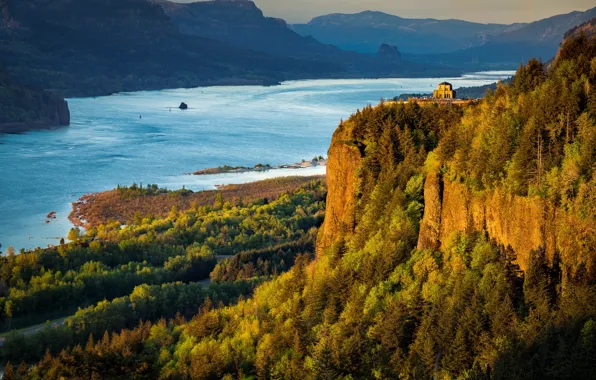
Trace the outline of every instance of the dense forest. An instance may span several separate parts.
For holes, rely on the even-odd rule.
[[[175,191],[164,189],[155,184],[134,184],[130,186],[119,186],[114,190],[97,193],[86,194],[77,201],[70,216],[71,221],[78,227],[96,227],[111,220],[115,220],[125,223],[131,224],[145,217],[166,217],[174,206],[180,210],[185,210],[192,207],[207,205],[212,205],[220,197],[232,205],[239,205],[251,203],[265,198],[269,201],[276,200],[281,195],[292,191],[314,180],[318,180],[323,177],[312,176],[308,177],[291,177],[277,178],[242,184],[232,184],[220,187],[216,190],[210,190],[195,192],[183,188]]]
[[[79,310],[75,318],[79,319],[102,310],[105,314],[105,305],[127,308],[129,303],[119,298],[131,294],[131,300],[139,293],[138,287],[163,291],[162,284],[181,284],[175,288],[188,293],[184,285],[206,280],[208,284],[210,272],[228,273],[224,280],[250,279],[275,275],[291,269],[298,254],[313,254],[316,229],[322,223],[325,194],[324,182],[320,179],[309,181],[277,180],[283,184],[294,184],[294,189],[283,193],[274,200],[261,198],[245,204],[239,203],[234,205],[220,193],[211,204],[195,205],[181,212],[174,205],[166,217],[137,217],[128,224],[112,221],[89,229],[83,234],[77,229],[72,229],[68,237],[72,242],[52,248],[16,253],[10,247],[0,262],[0,329],[7,330],[24,327],[77,312],[77,308],[89,306],[89,309]],[[114,329],[119,325],[109,324],[110,319],[105,316],[99,322],[72,322],[83,326],[83,331],[103,332],[107,327]],[[123,322],[124,314],[116,314],[121,328],[152,316],[133,306],[128,324]],[[156,306],[166,311],[185,310],[188,316],[188,306],[179,303],[186,297],[163,296],[175,304],[166,307],[163,302]],[[196,307],[205,298],[195,284],[192,297],[184,301]],[[17,353],[9,337],[4,353],[11,357]],[[119,190],[131,196],[141,191],[123,187]],[[238,267],[243,274],[230,275],[231,267]],[[224,260],[235,255],[244,259],[240,262]],[[165,316],[161,311],[158,316]]]
[[[125,226],[109,224],[88,232],[89,245],[79,264],[100,268],[123,260],[152,262],[131,248],[132,258],[125,256],[129,239],[134,248],[153,241],[156,247],[180,247],[175,260],[186,264],[192,258],[246,251],[221,263],[211,273],[213,290],[183,291],[195,283],[136,287],[130,295],[81,310],[65,326],[26,336],[15,334],[5,342],[5,378],[34,379],[216,379],[307,379],[424,379],[429,378],[494,379],[596,379],[596,234],[595,162],[596,138],[596,40],[580,32],[567,37],[554,61],[546,65],[535,59],[520,67],[511,85],[501,84],[480,103],[463,108],[455,105],[381,104],[358,111],[336,129],[329,155],[325,220],[317,235],[317,256],[299,254],[312,248],[309,236],[320,222],[323,190],[316,183],[267,204],[254,204],[247,208],[221,203],[183,211],[173,210],[167,218],[142,221]],[[523,270],[513,248],[498,241],[485,226],[456,231],[434,248],[419,248],[421,224],[432,208],[426,179],[439,172],[446,186],[452,182],[478,195],[497,191],[524,202],[540,202],[545,214],[551,209],[576,223],[559,227],[574,235],[573,241],[560,241],[552,255],[541,246],[529,252]],[[2,278],[17,289],[31,277],[25,264],[17,271],[9,257],[2,266],[12,266]],[[203,306],[192,316],[187,296]],[[119,250],[108,255],[104,247],[119,241]],[[73,255],[60,269],[75,268]],[[37,360],[37,364],[13,366],[22,360]],[[159,265],[169,255],[156,255]],[[61,263],[57,252],[51,262]],[[41,346],[49,349],[41,358]]]

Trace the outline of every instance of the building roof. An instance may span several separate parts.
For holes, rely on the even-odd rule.
[[[451,83],[445,81],[445,82],[440,83],[439,85],[447,85],[452,86]]]

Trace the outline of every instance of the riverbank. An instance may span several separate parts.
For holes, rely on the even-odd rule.
[[[280,169],[258,172],[232,173],[202,176],[184,175],[202,168],[216,167],[231,163],[235,166],[251,167],[258,163],[277,165],[326,154],[332,134],[341,119],[368,103],[376,104],[381,96],[388,100],[396,91],[412,93],[422,92],[436,85],[437,79],[349,80],[326,80],[285,82],[280,86],[216,87],[119,94],[106,97],[68,99],[71,116],[71,127],[48,131],[34,131],[23,134],[1,135],[0,140],[0,206],[3,214],[0,220],[0,243],[5,247],[12,245],[18,250],[59,244],[59,237],[66,236],[72,226],[67,217],[75,201],[85,194],[114,189],[118,184],[155,183],[170,189],[186,188],[194,191],[216,189],[215,185],[250,182],[276,176],[325,174],[325,167],[298,169]],[[502,73],[491,75],[484,73],[460,78],[443,78],[458,87],[495,82]],[[168,110],[168,106],[178,106],[182,100],[189,105],[188,111]],[[57,211],[57,219],[46,224],[46,216],[51,211]]]
[[[324,176],[306,176],[282,177],[247,183],[222,185],[216,190],[207,190],[195,192],[185,189],[173,191],[158,188],[156,185],[123,187],[121,186],[113,190],[83,195],[73,206],[69,219],[74,226],[87,228],[94,227],[112,220],[123,223],[147,217],[165,217],[175,206],[179,211],[203,205],[212,205],[218,202],[224,203],[228,202],[232,205],[254,202],[260,199],[266,202],[276,199],[282,194],[292,191],[301,186],[314,180],[324,179]]]
[[[325,167],[328,161],[321,156],[320,156],[308,161],[303,159],[300,163],[289,164],[285,164],[274,166],[267,164],[264,165],[259,163],[253,167],[238,166],[234,167],[227,165],[212,168],[202,169],[191,174],[196,175],[210,175],[234,173],[261,172],[278,169],[300,169],[318,167]]]
[[[0,66],[0,134],[7,134],[22,133],[34,130],[48,129],[63,126],[68,126],[70,123],[70,112],[68,104],[63,98],[51,92],[38,88],[25,85],[18,81],[7,73]]]

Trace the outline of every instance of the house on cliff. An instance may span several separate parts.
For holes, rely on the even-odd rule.
[[[456,92],[453,88],[451,84],[447,82],[444,82],[439,84],[439,85],[436,91],[435,89],[433,93],[433,98],[436,99],[455,99],[456,97]]]

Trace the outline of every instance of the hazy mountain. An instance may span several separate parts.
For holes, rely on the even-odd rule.
[[[334,44],[342,48],[371,53],[376,51],[380,42],[390,43],[397,46],[404,54],[404,58],[431,65],[444,64],[460,67],[465,66],[485,67],[492,65],[517,65],[520,61],[535,57],[542,57],[545,61],[554,56],[566,31],[589,20],[596,15],[596,8],[583,12],[573,12],[526,24],[501,25],[497,24],[480,24],[457,20],[407,19],[378,12],[364,12],[352,15],[335,14],[316,18],[304,25],[293,25],[294,30],[303,35],[311,35],[324,42]]]
[[[463,65],[501,65],[505,64],[517,67],[520,62],[524,62],[533,57],[547,61],[554,57],[565,34],[569,30],[588,21],[596,16],[596,7],[585,12],[574,12],[545,19],[528,24],[516,30],[503,33],[494,37],[481,46],[458,51],[447,55],[435,56],[430,59],[425,59],[420,61],[431,65],[438,62],[449,65],[455,65],[459,67]],[[413,60],[417,57],[409,57]]]
[[[402,52],[412,54],[444,53],[480,45],[484,43],[492,37],[509,30],[520,28],[523,24],[508,25],[494,24],[483,24],[457,20],[415,19],[409,19],[374,11],[367,11],[356,14],[334,14],[318,17],[306,24],[296,24],[291,27],[301,35],[311,35],[323,42],[333,44],[341,48],[367,53],[375,53],[381,44],[386,43],[397,46]]]
[[[274,56],[286,57],[323,63],[323,67],[331,67],[334,71],[327,71],[327,77],[365,76],[420,75],[437,69],[431,69],[399,60],[389,60],[384,57],[380,57],[342,50],[334,46],[322,43],[311,37],[304,37],[289,29],[285,21],[280,19],[265,17],[262,12],[252,1],[244,0],[231,1],[227,0],[205,1],[184,4],[161,0],[152,0],[162,7],[181,33],[220,41],[224,43],[265,53]],[[379,49],[380,43],[375,50]]]
[[[586,35],[586,37],[593,37],[596,33],[596,17],[570,30],[566,33],[564,37],[564,42],[570,38],[575,37],[582,33]]]

